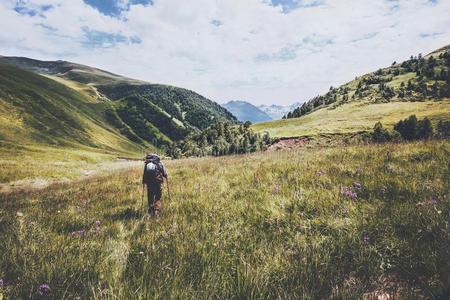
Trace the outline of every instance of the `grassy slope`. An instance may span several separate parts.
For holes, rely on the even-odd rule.
[[[132,152],[140,149],[136,145],[124,138],[105,121],[104,110],[110,107],[108,103],[97,101],[61,84],[34,73],[22,70],[12,66],[0,64],[0,103],[2,123],[0,134],[2,141],[16,142],[21,145],[28,144],[59,145],[81,145],[113,151],[127,151]]]
[[[46,185],[56,181],[65,181],[79,178],[97,171],[107,165],[114,163],[114,168],[121,166],[121,162],[117,160],[117,155],[127,155],[135,157],[142,156],[142,153],[121,153],[106,151],[100,149],[80,146],[76,147],[55,147],[39,145],[29,145],[21,146],[9,143],[2,143],[0,153],[0,166],[1,170],[0,177],[0,193],[3,188],[8,189],[12,187],[23,188],[38,186],[42,183]]]
[[[142,147],[132,142],[126,138],[105,121],[104,111],[110,107],[109,102],[104,102],[37,74],[19,69],[10,65],[0,64],[0,139],[1,151],[0,166],[3,170],[0,177],[0,182],[5,182],[37,177],[52,178],[71,178],[80,173],[85,166],[79,167],[85,162],[95,163],[100,161],[113,159],[118,155],[134,156],[142,154]]]
[[[0,61],[16,66],[22,69],[45,74],[58,76],[78,82],[84,83],[103,84],[109,84],[123,82],[138,84],[143,82],[132,79],[115,74],[99,69],[83,65],[65,61],[43,61],[22,57],[4,57],[0,56]]]
[[[177,140],[177,133],[172,136],[163,130],[167,122],[173,122],[172,127],[179,125],[185,127],[205,128],[218,119],[232,121],[237,121],[228,111],[216,103],[192,91],[172,86],[159,84],[152,84],[128,78],[95,68],[64,61],[42,61],[21,57],[0,57],[0,61],[17,66],[24,69],[51,76],[53,80],[57,77],[62,78],[58,81],[96,98],[105,96],[112,100],[117,100],[133,96],[139,96],[152,105],[156,105],[161,112],[156,118],[164,119],[165,114],[174,119],[162,122],[143,118],[138,123],[150,122],[154,128],[161,130],[156,135],[169,135],[173,139]],[[136,131],[141,124],[128,123],[131,128]],[[156,136],[153,136],[146,141],[153,142]],[[144,110],[144,107],[136,106],[138,111]],[[147,138],[141,135],[140,138]],[[101,91],[101,96],[97,91]]]
[[[217,104],[191,91],[179,88],[161,85],[152,85],[86,66],[61,61],[47,62],[23,58],[14,58],[0,57],[0,165],[3,169],[0,179],[0,184],[8,182],[39,177],[48,180],[77,177],[86,168],[95,168],[95,164],[105,160],[111,160],[118,155],[135,157],[142,154],[143,146],[148,151],[158,151],[154,145],[168,144],[183,137],[194,126],[204,126],[213,119],[234,119],[229,113]],[[98,91],[100,85],[117,93],[124,93],[113,102]],[[142,104],[128,96],[139,91]],[[180,116],[179,120],[167,112],[166,107],[170,112],[177,111]],[[92,163],[89,167],[76,162],[80,160]],[[134,118],[130,118],[132,110],[139,113]],[[18,156],[28,157],[19,161]],[[117,85],[126,86],[117,90]]]
[[[373,103],[361,102],[351,102],[347,104],[341,105],[333,109],[327,108],[322,108],[300,118],[286,119],[254,124],[252,127],[255,131],[262,132],[268,131],[272,137],[288,137],[308,135],[315,135],[323,133],[345,133],[370,130],[377,121],[381,121],[384,126],[391,127],[398,121],[407,117],[412,114],[416,114],[420,118],[427,116],[434,122],[441,120],[446,120],[450,119],[450,99],[445,99],[440,101],[408,102]]]
[[[375,72],[361,76],[335,90],[341,90],[348,89],[348,96],[350,100],[343,101],[343,93],[338,93],[338,101],[328,105],[321,105],[312,112],[299,118],[272,121],[254,124],[253,129],[260,132],[268,131],[273,137],[287,137],[333,133],[343,133],[363,131],[373,128],[375,122],[380,121],[386,126],[391,127],[398,121],[414,113],[419,117],[428,117],[435,122],[442,119],[450,120],[450,99],[446,98],[437,101],[433,99],[415,99],[415,102],[409,102],[407,97],[401,99],[395,96],[388,102],[382,98],[378,89],[378,84],[368,85],[366,94],[361,97],[352,98],[359,82],[363,79],[374,76]],[[405,84],[411,79],[417,79],[417,75],[413,72],[392,76],[392,71],[402,68],[400,63],[381,70],[381,78],[393,77],[386,85],[397,90],[401,83]],[[450,50],[450,45],[428,54],[425,58],[432,56],[436,58],[440,54]],[[430,86],[434,81],[429,81]]]
[[[450,152],[449,142],[429,142],[423,143],[317,149],[313,151],[278,152],[212,159],[183,160],[167,162],[171,178],[172,199],[164,198],[164,210],[161,219],[143,221],[137,215],[140,204],[140,168],[102,176],[76,183],[55,185],[39,192],[0,194],[0,254],[0,276],[6,284],[0,291],[7,298],[26,298],[37,295],[37,287],[44,282],[50,285],[50,298],[118,298],[122,299],[151,298],[232,299],[255,298],[326,298],[333,294],[337,298],[361,298],[364,293],[384,290],[411,299],[413,291],[431,298],[440,298],[449,293],[449,252],[448,217],[450,212],[448,159]],[[356,201],[340,195],[341,186],[352,186],[355,181],[363,184]],[[87,230],[85,237],[71,236],[72,231]],[[428,202],[433,196],[437,201],[436,205]],[[97,219],[102,223],[98,228],[93,224]]]

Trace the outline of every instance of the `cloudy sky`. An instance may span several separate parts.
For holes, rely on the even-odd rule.
[[[450,0],[188,0],[0,0],[0,55],[29,57],[48,60],[62,59],[94,66],[131,77],[157,83],[165,83],[192,89],[218,102],[240,99],[257,104],[289,104],[304,100],[327,91],[330,85],[337,86],[365,73],[408,58],[411,54],[426,53],[450,43]]]

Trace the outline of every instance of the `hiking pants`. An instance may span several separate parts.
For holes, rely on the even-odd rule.
[[[161,208],[161,204],[162,190],[161,184],[147,184],[148,207],[148,213],[151,214],[158,214]]]

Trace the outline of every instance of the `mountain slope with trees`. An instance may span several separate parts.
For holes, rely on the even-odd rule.
[[[376,121],[382,121],[383,125],[393,126],[395,122],[412,114],[417,114],[418,117],[427,117],[433,122],[450,119],[450,45],[437,50],[425,56],[420,54],[402,63],[393,62],[391,66],[356,78],[352,81],[337,88],[331,87],[326,94],[311,99],[286,115],[284,120],[263,123],[252,126],[257,131],[266,131],[276,137],[291,136],[312,135],[324,133],[335,133],[365,131],[371,129]]]
[[[86,133],[86,122],[75,122],[80,109],[101,127],[117,134],[135,149],[156,147],[163,150],[168,149],[173,142],[180,141],[192,132],[199,132],[218,122],[236,123],[237,119],[229,112],[218,104],[190,90],[166,85],[152,84],[128,78],[95,68],[64,61],[42,61],[20,57],[0,57],[0,65],[2,76],[0,88],[3,116],[18,114],[28,123],[39,118],[46,118],[48,124],[43,125],[37,121],[30,126],[13,129],[7,122],[0,129],[3,133],[9,129],[9,137],[15,139],[14,135],[21,136],[27,141],[54,145],[63,143],[67,145],[70,141],[96,147]],[[53,111],[42,115],[43,107],[51,107]],[[24,87],[33,85],[23,95]],[[20,111],[28,112],[23,116]],[[114,148],[114,142],[108,146]],[[47,90],[41,87],[52,87]]]
[[[360,77],[338,88],[330,87],[329,92],[324,95],[313,98],[286,115],[286,118],[292,118],[299,117],[321,108],[342,105],[349,102],[361,100],[368,100],[374,103],[383,103],[397,101],[424,101],[428,99],[437,100],[450,97],[450,46],[447,46],[433,52],[424,57],[420,54],[417,56],[411,56],[410,59],[401,63],[393,62],[391,66]]]
[[[18,68],[12,65],[0,63],[0,140],[1,144],[10,143],[17,145],[37,144],[52,146],[64,146],[77,148],[81,146],[116,151],[135,152],[140,150],[139,142],[142,146],[150,147],[150,145],[133,134],[128,138],[108,122],[104,112],[110,107],[110,103],[93,100],[85,95],[38,74]]]

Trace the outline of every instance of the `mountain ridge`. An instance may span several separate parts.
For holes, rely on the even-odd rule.
[[[232,113],[237,117],[239,121],[244,122],[249,121],[253,123],[262,122],[272,120],[272,118],[258,107],[254,105],[249,102],[241,100],[231,100],[221,105]]]

